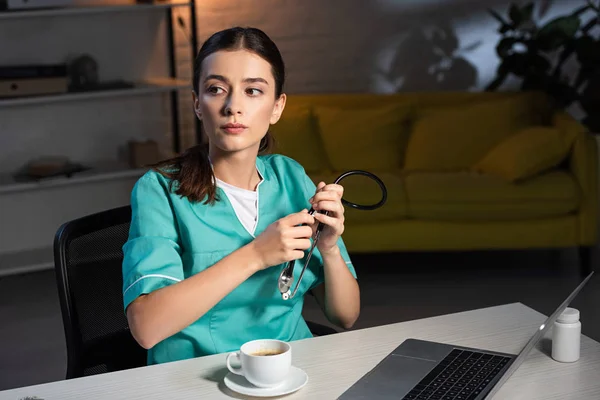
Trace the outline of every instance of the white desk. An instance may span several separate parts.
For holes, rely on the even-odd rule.
[[[307,372],[310,381],[304,388],[285,398],[294,399],[335,399],[373,367],[404,340],[411,337],[516,354],[544,320],[545,316],[519,303],[501,306],[347,332],[335,335],[293,342],[293,363]],[[215,399],[246,398],[228,390],[221,381],[226,374],[225,355],[211,356],[112,373],[21,388],[0,392],[0,399],[17,400],[31,395],[45,400],[140,399]],[[529,357],[504,386],[494,399],[527,400],[600,399],[600,343],[583,336],[582,341],[581,358],[578,362],[570,364],[557,363],[541,351],[548,343],[545,338],[531,353]]]

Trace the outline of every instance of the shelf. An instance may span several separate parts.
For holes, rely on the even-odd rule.
[[[22,11],[0,11],[0,20],[29,18],[34,17],[65,16],[87,14],[91,14],[110,13],[128,11],[139,11],[180,7],[187,7],[191,6],[191,2],[178,2],[176,3],[137,4],[132,3],[119,5],[106,5],[100,4],[80,6],[72,6],[41,9],[34,9]]]
[[[133,169],[124,165],[116,164],[106,164],[91,166],[92,169],[77,173],[70,177],[63,176],[44,179],[39,181],[27,182],[16,182],[11,174],[6,174],[0,175],[0,195],[19,192],[51,188],[70,185],[92,183],[105,181],[140,177],[148,170],[147,168]]]
[[[28,250],[24,250],[11,253],[0,253],[0,277],[5,276],[32,272],[51,269],[54,269],[53,248],[49,247],[47,248],[39,248]]]
[[[22,106],[45,103],[53,103],[94,99],[118,97],[167,92],[175,90],[187,89],[192,90],[191,84],[187,81],[177,79],[165,78],[159,78],[136,83],[136,86],[132,88],[114,89],[80,92],[69,92],[57,94],[0,99],[0,107],[15,106]]]

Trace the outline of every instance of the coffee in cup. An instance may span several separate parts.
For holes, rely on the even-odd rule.
[[[228,355],[226,361],[228,369],[235,374],[244,376],[252,385],[262,388],[270,388],[275,387],[283,383],[288,376],[291,366],[291,347],[288,343],[277,340],[268,340],[256,340],[248,342],[241,346],[239,351]],[[239,368],[234,368],[231,364],[231,359],[236,357],[242,366]]]
[[[276,349],[265,349],[263,350],[259,350],[251,354],[253,356],[270,356],[277,355],[282,353],[284,352]]]

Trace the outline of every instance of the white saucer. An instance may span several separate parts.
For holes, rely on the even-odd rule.
[[[292,393],[300,389],[306,385],[308,381],[308,376],[304,371],[296,367],[291,366],[289,375],[282,384],[274,388],[259,388],[251,384],[242,376],[234,374],[230,372],[224,379],[225,385],[230,389],[238,393],[249,396],[262,397],[282,396]]]

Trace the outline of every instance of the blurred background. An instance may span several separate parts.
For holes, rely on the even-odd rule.
[[[64,222],[129,203],[130,191],[149,163],[193,147],[202,138],[192,111],[191,81],[194,54],[205,39],[218,30],[239,25],[261,28],[272,38],[283,54],[288,73],[285,91],[293,100],[294,96],[365,94],[386,95],[509,93],[537,90],[552,98],[589,140],[586,144],[594,147],[600,112],[600,13],[597,1],[569,0],[508,1],[504,0],[314,0],[128,1],[42,0],[19,3],[8,0],[0,13],[0,390],[65,378],[66,357],[61,315],[56,292],[53,246],[54,235]],[[544,313],[550,313],[578,281],[582,262],[595,263],[597,219],[597,148],[582,165],[592,178],[573,197],[591,196],[592,210],[578,216],[591,225],[582,241],[551,238],[539,246],[510,246],[500,239],[495,246],[470,246],[468,236],[453,249],[435,245],[379,249],[351,245],[360,241],[350,232],[348,245],[363,283],[363,312],[357,327],[365,327],[520,300]],[[599,303],[597,286],[581,300],[583,331],[600,340],[600,327],[585,319]],[[550,181],[541,189],[533,189],[530,197],[553,204],[565,189]],[[321,318],[314,304],[307,301],[305,314],[315,320]],[[407,227],[406,237],[437,235],[426,227],[412,233]],[[433,191],[440,190],[436,179],[419,183]],[[488,199],[505,193],[481,187]],[[562,207],[566,216],[577,212],[577,206]],[[573,158],[565,153],[555,164]],[[458,199],[468,210],[468,200]],[[544,230],[537,225],[527,232]]]

